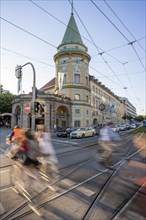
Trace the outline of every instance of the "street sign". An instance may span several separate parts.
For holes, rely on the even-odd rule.
[[[24,110],[25,108],[25,113],[29,114],[31,109],[30,104],[28,103],[26,104]]]

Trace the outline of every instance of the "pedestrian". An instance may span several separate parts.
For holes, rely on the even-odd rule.
[[[116,141],[117,141],[121,140],[119,134],[118,134],[112,130],[113,123],[111,122],[106,125],[106,126],[101,129],[100,129],[98,142],[102,149],[103,149],[103,154],[102,152],[101,159],[103,161],[101,161],[106,167],[110,167],[112,165],[113,161],[112,155],[114,148],[115,150],[116,145]]]
[[[37,128],[36,137],[39,143],[40,149],[40,150],[43,156],[43,158],[42,163],[44,160],[43,168],[43,170],[46,174],[51,168],[51,173],[53,178],[58,178],[59,171],[58,170],[58,161],[55,150],[53,146],[50,133],[49,133],[44,125],[38,125]]]

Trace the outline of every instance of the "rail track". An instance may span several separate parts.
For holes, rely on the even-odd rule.
[[[98,173],[79,183],[60,193],[53,195],[48,198],[43,200],[39,203],[37,205],[35,208],[36,210],[32,210],[32,209],[25,211],[21,211],[27,207],[28,203],[27,201],[22,202],[18,207],[3,215],[1,219],[3,220],[10,219],[24,219],[25,216],[27,216],[33,212],[37,212],[38,209],[39,211],[46,204],[57,199],[62,197],[66,194],[80,187],[81,186],[91,182],[96,179],[97,179],[98,182],[98,178],[106,173],[108,176],[102,185],[100,189],[96,195],[95,195],[93,200],[90,205],[86,211],[86,212],[82,218],[82,220],[92,219],[92,215],[94,212],[98,202],[99,202],[102,197],[107,190],[110,184],[114,179],[115,178],[117,178],[118,171],[121,169],[126,160],[131,158],[139,153],[139,150],[135,150],[133,146],[129,146],[127,151],[125,155],[119,162],[114,165],[114,170],[105,169],[103,170],[99,170]],[[111,214],[108,218],[108,220],[111,219],[119,219],[120,216],[124,213],[127,208],[132,202],[135,197],[141,189],[143,186],[139,187],[136,187],[127,197],[123,199],[119,205]],[[62,176],[58,181],[59,182],[69,175],[75,172],[85,165],[87,163],[88,163],[93,160],[94,156],[92,156],[87,159],[86,160],[74,165],[63,167],[65,168],[61,168],[64,169],[77,165],[76,167],[69,172]],[[83,148],[79,149],[76,150],[80,151],[84,149]],[[92,145],[93,150],[95,146]],[[140,138],[142,134],[138,137]],[[64,153],[68,153],[70,152],[66,152]]]

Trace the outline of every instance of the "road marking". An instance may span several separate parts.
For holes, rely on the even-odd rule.
[[[87,196],[91,196],[95,194],[95,192],[86,188],[86,187],[81,186],[81,187],[77,189],[77,190]],[[76,183],[68,179],[64,179],[60,181],[62,182],[69,186],[73,186],[77,184]]]
[[[87,196],[91,196],[95,194],[95,192],[88,189],[84,187],[81,187],[77,190],[80,192],[86,195]]]
[[[61,182],[62,182],[70,186],[76,185],[74,184],[76,183],[68,179],[62,179]]]
[[[52,141],[57,142],[68,144],[74,145],[78,145],[78,142],[63,141],[61,140],[52,139]]]

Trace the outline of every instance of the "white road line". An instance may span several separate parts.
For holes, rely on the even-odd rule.
[[[78,191],[82,193],[87,196],[91,196],[95,194],[95,192],[90,190],[85,187],[81,186],[82,187],[78,188]],[[60,181],[62,182],[69,186],[73,186],[77,184],[76,183],[68,179],[64,179]]]
[[[67,185],[71,186],[75,185],[75,182],[72,181],[68,179],[62,179],[61,182],[65,183]]]
[[[77,142],[64,141],[60,140],[52,139],[52,141],[57,142],[63,143],[67,144],[76,145],[79,143]]]

